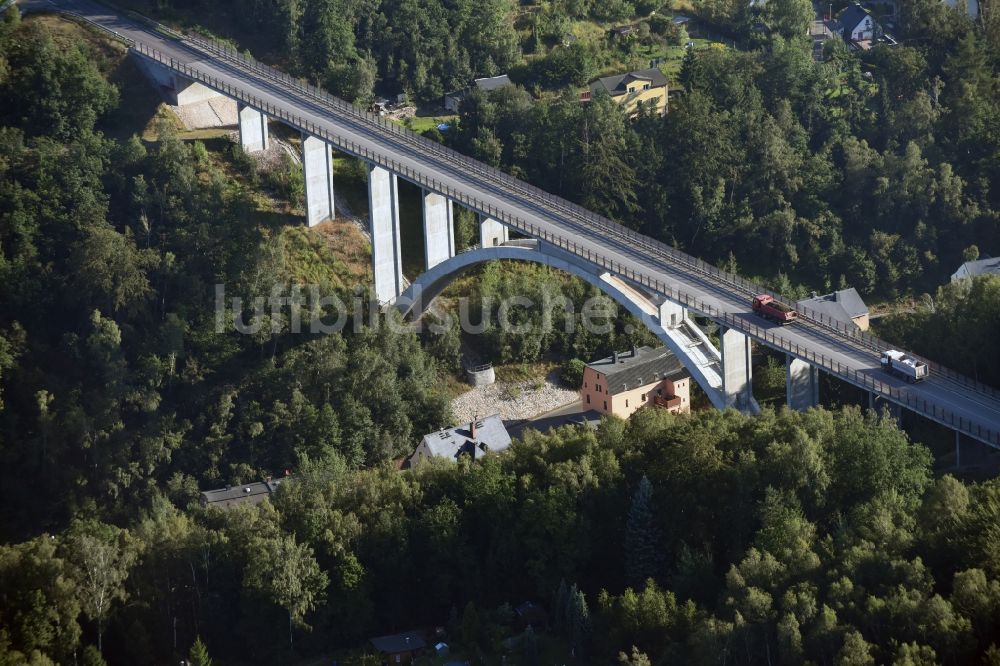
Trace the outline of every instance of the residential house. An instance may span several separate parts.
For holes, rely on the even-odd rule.
[[[868,11],[859,4],[854,3],[842,11],[837,19],[842,29],[842,36],[844,40],[860,49],[867,50],[875,39],[881,35],[881,28]]]
[[[581,398],[583,409],[627,418],[640,408],[649,405],[657,405],[676,413],[686,413],[690,411],[690,376],[675,355],[664,347],[633,347],[630,353],[615,353],[609,357],[587,364],[584,371]]]
[[[474,86],[484,92],[489,92],[507,86],[513,85],[508,76],[504,74],[500,76],[479,78],[474,80]],[[467,90],[446,93],[444,97],[444,108],[454,113],[458,113],[462,102],[468,94]]]
[[[814,293],[812,297],[797,302],[798,309],[808,309],[844,323],[854,323],[861,331],[867,331],[869,327],[869,309],[855,289],[850,288],[819,296]]]
[[[613,99],[624,107],[630,116],[636,114],[640,103],[652,104],[656,112],[662,115],[667,110],[668,90],[667,78],[656,67],[600,78],[590,84],[589,90],[582,94],[582,101],[589,101],[593,96],[601,91],[608,93]]]
[[[508,448],[512,441],[499,413],[482,419],[476,419],[469,423],[425,435],[409,459],[410,465],[414,466],[430,458],[441,458],[456,461],[461,455],[468,455],[474,460],[478,460],[490,452],[499,452]]]
[[[381,657],[382,664],[386,666],[398,664],[409,664],[427,649],[427,642],[424,633],[420,631],[410,631],[401,633],[371,638],[370,642]]]
[[[234,506],[243,504],[256,505],[267,499],[275,492],[285,479],[267,479],[261,482],[257,482],[220,489],[205,491],[200,494],[200,502],[203,507],[212,507],[227,510]]]
[[[962,279],[966,279],[985,274],[993,274],[1000,275],[1000,258],[986,258],[963,263],[956,272],[952,274],[951,281],[956,282]]]

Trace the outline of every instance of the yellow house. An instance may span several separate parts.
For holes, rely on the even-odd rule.
[[[602,414],[612,414],[626,419],[640,408],[650,405],[663,407],[674,413],[688,413],[690,409],[690,376],[675,355],[664,347],[655,348],[645,346],[632,349],[631,353],[615,353],[609,357],[586,364],[581,391],[582,407],[584,411],[594,410]]]
[[[615,101],[624,106],[630,116],[637,114],[639,103],[652,103],[657,113],[662,115],[666,112],[668,96],[668,85],[667,80],[663,73],[657,68],[651,68],[600,78],[590,84],[589,91],[585,92],[583,96],[584,101],[591,99],[593,95],[602,90],[608,93]]]

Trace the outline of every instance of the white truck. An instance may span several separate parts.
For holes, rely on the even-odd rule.
[[[887,350],[882,352],[880,361],[883,370],[892,374],[897,375],[905,379],[909,382],[918,382],[926,378],[929,373],[928,365],[911,356],[897,350]]]

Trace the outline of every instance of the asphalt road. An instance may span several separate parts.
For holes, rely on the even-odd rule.
[[[638,278],[659,282],[699,300],[705,310],[713,310],[762,329],[773,338],[762,342],[776,348],[799,348],[803,355],[820,354],[843,369],[861,373],[856,379],[863,383],[866,377],[896,389],[898,396],[926,404],[928,411],[952,415],[969,424],[973,438],[981,430],[983,439],[1000,446],[1000,400],[943,375],[934,374],[922,383],[912,385],[882,372],[877,353],[844,334],[805,320],[785,327],[767,324],[750,311],[750,294],[660,252],[651,238],[645,242],[605,229],[598,229],[569,206],[539,198],[528,186],[492,175],[483,165],[474,166],[428,148],[363,118],[330,108],[303,92],[221,56],[162,35],[89,0],[27,0],[19,3],[23,9],[72,12],[159,52],[249,96],[300,118],[303,127],[311,124],[336,137],[354,143],[383,164],[393,161],[400,173],[408,169],[458,193],[472,197],[482,204],[481,211],[491,207],[517,221],[516,226],[532,225],[551,236],[573,242],[577,254],[592,254],[624,266]]]

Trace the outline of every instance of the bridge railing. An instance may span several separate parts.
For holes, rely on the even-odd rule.
[[[740,316],[723,311],[685,292],[570,240],[552,233],[481,200],[425,175],[398,161],[330,132],[308,120],[290,113],[191,66],[169,58],[141,43],[134,46],[140,54],[167,65],[188,77],[316,136],[345,151],[379,165],[412,181],[512,227],[516,230],[570,252],[692,309],[713,318],[727,326],[812,363],[839,377],[993,445],[1000,446],[1000,434],[917,397],[904,389],[899,389],[825,356],[786,340]]]
[[[801,317],[822,327],[834,331],[867,349],[876,352],[894,348],[893,344],[860,330],[853,322],[844,322],[810,308],[800,307],[792,300],[755,282],[724,270],[657,240],[648,237],[578,205],[518,179],[503,171],[485,164],[451,149],[384,118],[334,96],[318,87],[259,61],[222,42],[199,35],[181,34],[129,11],[130,16],[176,38],[185,40],[215,55],[225,58],[254,73],[281,84],[332,110],[348,114],[364,122],[374,124],[428,153],[463,167],[469,172],[477,173],[527,195],[529,203],[542,202],[557,212],[564,212],[604,232],[624,239],[697,271],[730,287],[735,287],[749,296],[766,293],[780,302],[797,309]],[[911,354],[928,365],[933,374],[994,398],[1000,397],[1000,391],[922,356]]]
[[[611,235],[621,237],[671,259],[749,295],[766,293],[783,303],[797,309],[803,318],[831,330],[867,349],[876,352],[894,348],[893,344],[858,329],[853,323],[843,322],[809,308],[801,308],[782,295],[735,274],[725,271],[652,238],[647,237],[564,199],[519,180],[500,170],[484,164],[408,130],[375,114],[370,113],[334,96],[319,88],[246,55],[225,43],[198,35],[181,33],[133,11],[119,7],[105,0],[106,4],[138,23],[172,39],[188,42],[292,89],[332,109],[349,114],[368,123],[373,123],[439,157],[459,164],[473,172],[482,174],[522,192],[526,192],[536,201],[542,201],[557,211],[564,211]],[[994,399],[1000,397],[1000,391],[930,359],[911,353],[914,357],[927,364],[931,373]],[[75,12],[68,13],[108,36],[132,47],[140,46],[133,39]]]

